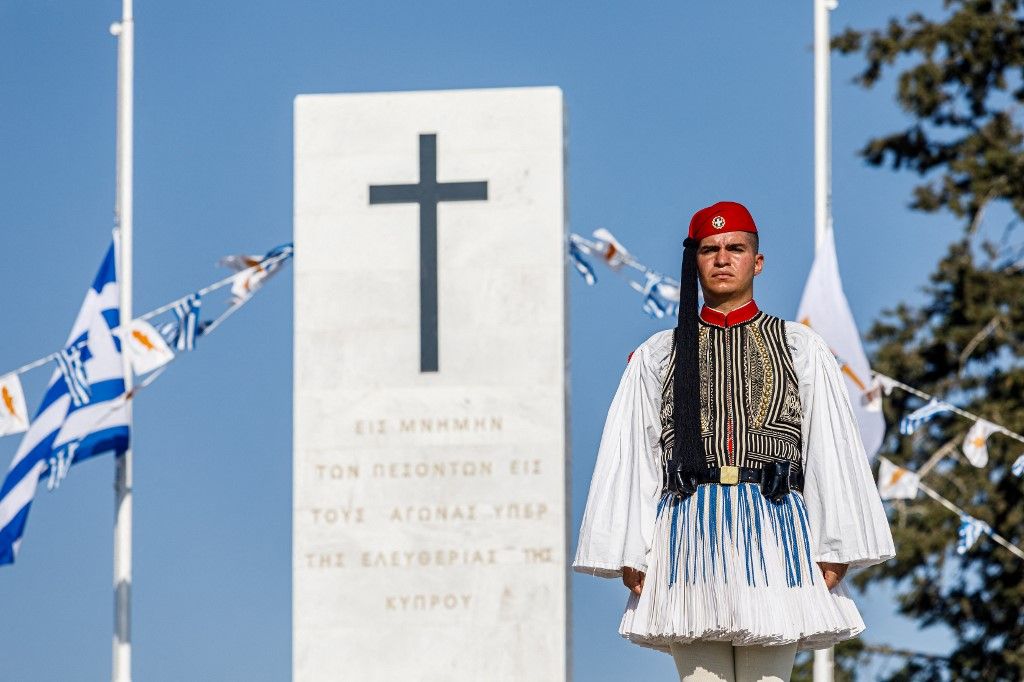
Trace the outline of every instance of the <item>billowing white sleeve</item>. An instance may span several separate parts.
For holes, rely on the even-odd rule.
[[[608,412],[599,447],[572,568],[578,572],[611,578],[620,576],[622,567],[626,566],[647,571],[647,555],[653,540],[657,503],[662,483],[660,433],[661,376],[671,344],[671,330],[656,334],[634,351],[622,377]]]
[[[812,556],[815,561],[851,564],[851,568],[872,565],[894,557],[895,551],[889,524],[874,481],[839,364],[822,337],[805,325],[787,321],[786,328],[789,345],[798,377],[803,418],[802,434],[805,481],[803,492],[812,539]]]

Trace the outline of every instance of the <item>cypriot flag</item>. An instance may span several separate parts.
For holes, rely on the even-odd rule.
[[[896,465],[886,458],[880,457],[880,464],[878,482],[879,498],[884,499],[912,499],[916,497],[918,489],[919,475]]]
[[[988,436],[995,432],[1000,431],[1000,427],[983,419],[978,419],[968,432],[962,445],[962,451],[973,466],[978,467],[984,467],[988,462],[987,440]]]
[[[12,373],[0,378],[0,436],[8,435],[23,432],[27,430],[29,422],[22,386],[18,375]]]
[[[165,365],[174,359],[174,353],[163,338],[152,325],[142,319],[135,319],[128,325],[127,346],[133,372],[138,375],[145,374]]]
[[[599,228],[593,231],[593,236],[597,242],[600,256],[612,270],[617,270],[621,268],[623,264],[632,261],[632,257],[628,251],[614,236],[610,231],[605,228]]]
[[[832,230],[830,230],[818,248],[800,303],[797,320],[812,328],[823,337],[836,357],[844,375],[854,412],[857,418],[862,440],[869,460],[873,459],[881,445],[886,430],[880,402],[874,395],[870,369],[853,316],[842,288]]]
[[[218,261],[218,265],[233,269],[239,272],[232,282],[231,291],[232,297],[231,306],[248,300],[263,284],[270,277],[281,268],[285,261],[293,255],[294,251],[292,243],[287,243],[278,246],[261,256],[241,254],[227,256]]]

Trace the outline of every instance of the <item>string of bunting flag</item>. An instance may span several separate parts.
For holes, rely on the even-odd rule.
[[[571,264],[589,286],[596,284],[597,277],[588,257],[599,259],[613,272],[627,280],[630,287],[642,295],[642,308],[650,317],[659,318],[678,314],[679,283],[648,267],[638,260],[606,228],[598,228],[589,239],[572,232],[568,239],[568,254]],[[990,435],[999,433],[1024,444],[1024,436],[1001,425],[990,421],[886,375],[873,371],[874,383],[865,393],[865,397],[877,405],[882,393],[888,397],[893,389],[898,388],[925,400],[925,404],[902,418],[899,425],[900,434],[910,435],[935,416],[945,413],[952,413],[974,422],[960,448],[969,462],[976,467],[984,467],[988,461],[987,440]],[[958,553],[964,554],[981,535],[988,535],[1023,560],[1024,552],[997,533],[985,522],[973,517],[920,481],[919,474],[897,466],[885,458],[881,458],[878,483],[881,497],[885,499],[911,499],[920,490],[959,516],[961,520],[957,545]],[[1011,465],[1012,474],[1024,478],[1024,452]],[[640,281],[627,275],[630,271],[640,273]]]
[[[594,271],[586,256],[597,256],[607,267],[620,276],[625,276],[625,269],[639,272],[643,278],[642,282],[626,277],[629,286],[642,295],[642,309],[649,315],[655,318],[678,315],[679,293],[679,285],[678,281],[649,268],[634,258],[609,230],[599,227],[593,233],[593,239],[587,239],[575,233],[569,235],[568,250],[571,263],[587,284],[592,286],[598,280]]]
[[[880,498],[887,500],[916,498],[918,489],[941,504],[960,518],[960,523],[956,552],[960,554],[965,554],[981,535],[987,535],[1024,561],[1024,551],[999,534],[987,523],[972,516],[921,481],[918,473],[896,465],[884,457],[880,457],[878,483]]]
[[[174,358],[174,351],[190,351],[194,349],[197,337],[208,335],[250,299],[268,277],[272,275],[294,252],[292,244],[288,243],[274,248],[263,256],[235,255],[222,258],[217,265],[232,268],[236,272],[196,291],[169,302],[133,319],[123,334],[121,325],[111,328],[111,332],[128,350],[133,372],[140,376],[161,368]],[[90,386],[84,367],[89,356],[88,336],[63,348],[21,366],[0,377],[0,437],[26,431],[30,426],[23,390],[19,376],[31,370],[54,362],[67,385],[73,404],[80,407],[90,402]],[[199,320],[203,297],[230,284],[231,294],[227,309],[212,320]],[[155,328],[148,321],[172,310],[175,318]],[[135,388],[147,387],[157,375],[144,384],[137,384]]]
[[[233,269],[235,273],[199,290],[185,295],[126,323],[120,319],[120,280],[118,273],[120,231],[114,227],[112,238],[83,302],[64,347],[0,377],[0,436],[25,431],[0,487],[0,565],[13,564],[20,549],[38,482],[45,480],[48,489],[55,490],[73,465],[105,453],[127,451],[131,440],[128,403],[162,374],[177,352],[193,350],[198,337],[207,335],[244,304],[293,255],[293,245],[283,244],[262,255],[236,255],[221,259],[218,264]],[[34,417],[29,419],[19,375],[52,362],[55,366]],[[212,320],[201,320],[202,297],[230,284],[230,298],[226,310]],[[145,377],[126,392],[125,367],[134,374]],[[155,329],[148,321],[170,311],[174,318]]]
[[[984,467],[988,462],[987,438],[993,434],[998,433],[1024,444],[1024,435],[939,399],[933,395],[880,373],[874,372],[874,376],[885,395],[889,395],[894,388],[898,388],[925,400],[925,405],[903,417],[900,423],[900,433],[904,435],[912,435],[917,428],[939,414],[952,413],[974,422],[964,439],[961,449],[968,461],[976,467]],[[1011,472],[1018,477],[1024,476],[1024,452],[1011,465]]]
[[[988,461],[987,438],[994,433],[999,433],[1024,444],[1024,436],[1001,425],[984,419],[921,390],[875,371],[874,376],[887,396],[896,387],[926,401],[924,405],[901,419],[899,427],[901,435],[911,435],[922,425],[937,415],[951,413],[974,422],[960,448],[970,463],[977,467],[984,467]],[[989,524],[972,516],[922,482],[920,474],[896,465],[882,456],[877,480],[881,499],[914,499],[918,489],[960,517],[957,547],[957,552],[964,555],[981,535],[987,535],[1024,561],[1024,551],[993,530]],[[1018,477],[1024,476],[1024,454],[1020,454],[1011,466],[1011,472]]]

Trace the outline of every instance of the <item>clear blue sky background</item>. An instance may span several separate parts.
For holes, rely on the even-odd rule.
[[[725,197],[747,203],[759,223],[767,265],[756,292],[763,309],[788,318],[794,313],[812,255],[812,2],[564,3],[209,2],[137,0],[135,306],[140,313],[223,275],[213,264],[226,253],[261,252],[292,237],[292,99],[299,93],[538,85],[560,85],[568,103],[570,228],[583,234],[605,225],[651,266],[675,274],[681,233],[694,210]],[[138,400],[135,416],[135,678],[141,680],[287,680],[291,670],[291,269],[190,355],[184,356]],[[116,42],[106,28],[121,12],[117,1],[0,0],[0,218],[3,306],[0,370],[7,371],[62,344],[109,239],[113,207]],[[0,677],[4,680],[98,680],[110,677],[112,461],[106,456],[75,468],[57,493],[39,492],[18,563],[0,570]],[[892,79],[867,93],[849,83],[859,61],[834,59],[834,210],[841,266],[854,314],[863,330],[884,307],[918,299],[927,274],[959,228],[949,218],[917,215],[906,208],[913,178],[866,167],[854,153],[871,134],[890,130],[905,120],[892,101]],[[607,275],[593,288],[571,282],[573,534],[578,527],[603,418],[629,350],[667,323],[645,318],[633,291]],[[573,657],[576,680],[674,679],[669,657],[624,643],[615,632],[626,594],[617,582],[573,575]],[[916,625],[893,617],[887,592],[861,596],[870,641],[941,652],[945,637],[916,631]],[[880,26],[893,9],[939,11],[940,2],[891,3],[841,2],[832,26]],[[37,369],[24,378],[33,410],[50,372]],[[0,469],[12,458],[19,437],[0,440]]]

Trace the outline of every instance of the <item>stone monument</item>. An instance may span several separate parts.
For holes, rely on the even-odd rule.
[[[565,680],[568,674],[567,511],[567,293],[565,267],[565,146],[563,97],[558,87],[297,96],[295,103],[295,205],[293,596],[293,679],[297,682],[349,680]]]

